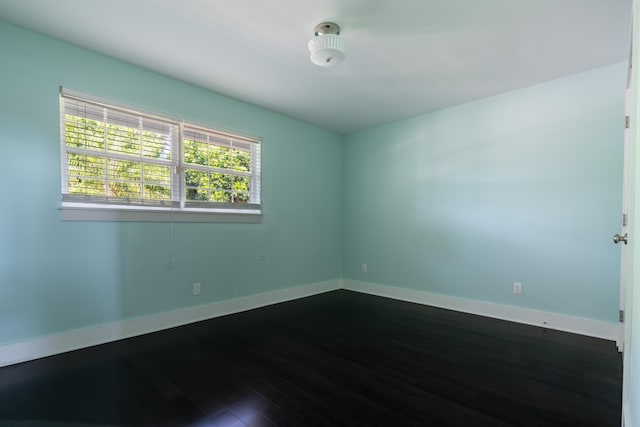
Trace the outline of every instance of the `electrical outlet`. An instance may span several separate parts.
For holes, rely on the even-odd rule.
[[[513,293],[517,295],[521,295],[522,293],[522,284],[519,282],[514,282],[513,285]]]
[[[192,288],[193,286],[193,295],[200,295],[201,291],[201,284],[199,283],[193,283]]]
[[[368,271],[368,265],[365,263],[363,263],[361,267],[361,271],[364,273],[367,273]]]

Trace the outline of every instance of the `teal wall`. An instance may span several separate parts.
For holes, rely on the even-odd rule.
[[[0,222],[0,344],[97,324],[342,277],[394,286],[615,322],[618,304],[619,249],[610,242],[620,225],[623,97],[627,65],[622,63],[456,107],[375,128],[344,137],[256,107],[0,22],[0,144],[3,153]],[[263,136],[263,220],[262,224],[61,222],[58,89],[60,85],[107,99],[245,133]],[[523,282],[524,294],[518,298],[510,292],[513,281]],[[202,282],[202,296],[191,296],[192,282]],[[361,263],[368,263],[369,273],[360,272]]]
[[[626,62],[356,133],[347,137],[344,152],[344,249],[343,274],[345,278],[447,295],[615,322],[619,303],[619,247],[612,245],[611,235],[620,229],[623,145],[624,92],[626,81]],[[516,281],[523,283],[523,296],[514,296],[511,285]],[[368,273],[361,273],[361,263],[368,263]]]
[[[330,172],[342,169],[342,138],[335,134],[250,105],[59,42],[0,22],[0,145],[2,149],[0,228],[0,344],[86,326],[341,277],[341,174]],[[60,146],[58,89],[60,85],[107,99],[262,137],[264,221],[260,224],[174,223],[172,235],[169,223],[62,222],[60,212]],[[202,282],[202,296],[196,297],[191,294],[191,283]],[[169,263],[170,252],[176,257],[173,269]]]

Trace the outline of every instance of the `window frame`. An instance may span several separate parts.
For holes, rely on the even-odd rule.
[[[167,115],[150,112],[67,89],[61,86],[59,91],[60,113],[61,192],[62,198],[60,208],[63,221],[115,221],[156,222],[262,222],[261,182],[261,152],[262,140],[258,137],[177,119]],[[171,160],[161,162],[170,168],[170,199],[158,201],[143,198],[112,198],[108,195],[98,196],[69,194],[69,172],[68,157],[70,153],[76,153],[91,150],[69,147],[66,140],[66,117],[65,102],[76,102],[89,104],[94,107],[117,111],[132,118],[163,123],[177,131],[176,137],[169,142]],[[234,168],[224,169],[184,162],[186,142],[184,136],[186,132],[198,132],[228,140],[229,147],[233,148],[235,143],[244,145],[250,154],[250,171],[239,171]],[[249,179],[249,190],[242,193],[249,199],[244,202],[234,202],[236,193],[233,187],[221,192],[228,192],[231,198],[231,202],[200,202],[187,200],[185,176],[188,169],[192,170],[196,169],[208,173],[224,173],[231,177],[232,186],[236,175]],[[96,151],[97,157],[104,158],[107,163],[112,159],[118,160],[118,155],[107,154],[107,138],[105,134],[105,145],[104,152]],[[161,164],[159,160],[144,161],[145,157],[141,153],[139,162],[142,171],[146,165]],[[139,181],[142,189],[147,183],[142,176]],[[105,186],[108,182],[109,171],[105,170]],[[222,145],[207,142],[207,147]],[[105,120],[107,125],[112,122]]]

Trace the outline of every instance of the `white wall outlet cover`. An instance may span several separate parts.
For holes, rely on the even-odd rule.
[[[514,282],[513,285],[513,293],[518,295],[522,294],[522,284],[519,282]]]

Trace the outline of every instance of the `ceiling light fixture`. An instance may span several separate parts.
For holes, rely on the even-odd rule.
[[[337,24],[330,22],[324,22],[317,25],[314,30],[315,34],[314,38],[309,41],[308,46],[311,53],[310,59],[315,64],[321,66],[332,66],[337,64],[344,60],[345,56],[345,51],[346,45],[344,40],[340,35],[340,28]]]

